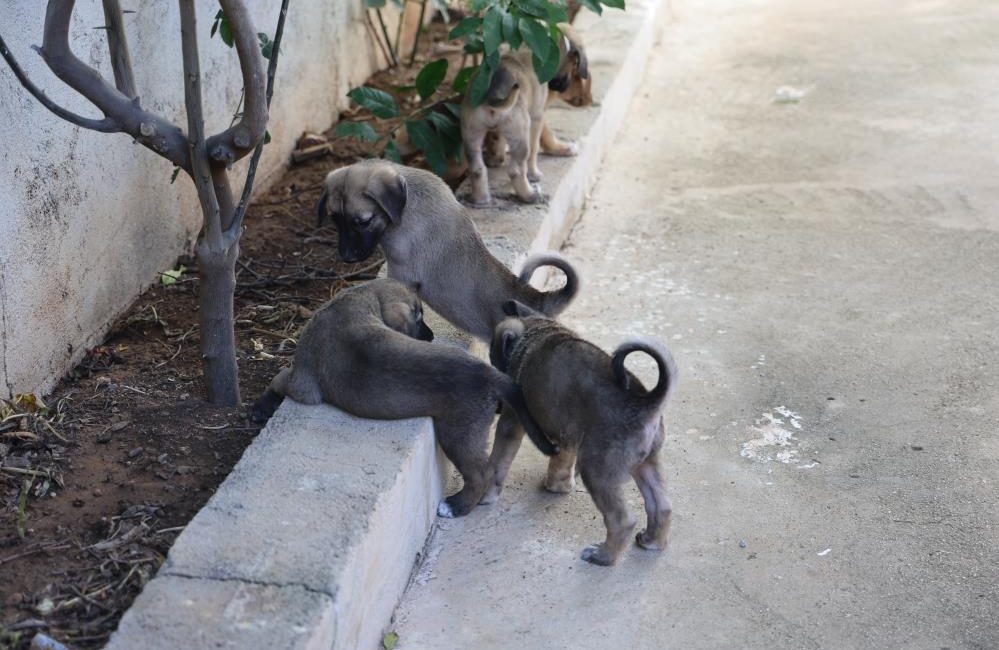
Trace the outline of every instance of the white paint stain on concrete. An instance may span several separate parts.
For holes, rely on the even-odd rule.
[[[763,463],[775,461],[785,464],[797,462],[798,450],[794,447],[797,440],[793,432],[801,429],[800,416],[784,406],[779,406],[771,411],[763,413],[750,428],[750,432],[758,437],[743,443],[740,454],[744,458]],[[790,424],[791,429],[785,427]]]
[[[830,548],[826,548],[826,549],[817,553],[817,555],[821,557],[826,555],[830,553],[832,549]]]

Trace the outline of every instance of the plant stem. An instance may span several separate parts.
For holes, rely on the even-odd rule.
[[[423,23],[425,15],[425,12],[428,0],[421,0],[421,4],[417,28],[416,32],[414,36],[414,40],[409,63],[409,67],[414,64],[419,42],[419,40],[423,30]]]

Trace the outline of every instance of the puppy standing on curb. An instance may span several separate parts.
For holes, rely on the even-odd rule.
[[[440,504],[438,512],[445,516],[462,516],[472,509],[480,500],[490,481],[492,472],[486,452],[489,432],[498,399],[511,407],[541,450],[549,455],[556,451],[528,414],[520,389],[509,377],[456,347],[430,344],[434,334],[422,320],[422,305],[416,294],[402,283],[389,279],[379,279],[343,291],[314,315],[301,334],[292,367],[281,370],[251,412],[255,421],[267,420],[285,396],[304,404],[329,403],[362,418],[398,419],[422,416],[432,416],[438,443],[463,477],[463,488]]]
[[[389,276],[413,287],[427,304],[453,324],[481,340],[489,341],[497,324],[504,319],[503,304],[514,299],[548,316],[555,316],[565,309],[579,291],[578,276],[569,262],[556,254],[534,255],[526,261],[519,278],[489,252],[463,207],[446,184],[433,173],[380,160],[368,160],[333,171],[325,179],[323,193],[318,204],[319,225],[331,217],[339,232],[339,254],[344,261],[357,262],[368,258],[379,245],[386,258]],[[539,292],[528,283],[536,268],[553,265],[566,275],[566,285],[556,292]]]
[[[536,203],[542,198],[539,190],[531,184],[542,179],[537,163],[538,150],[557,156],[571,156],[577,153],[576,145],[559,141],[544,122],[544,112],[549,102],[549,89],[561,93],[569,90],[580,81],[588,90],[589,71],[585,53],[578,35],[570,25],[563,23],[558,26],[564,35],[559,44],[561,55],[558,73],[547,85],[539,82],[533,68],[531,52],[523,49],[504,54],[492,79],[484,101],[480,106],[472,107],[470,94],[466,94],[461,107],[462,139],[472,181],[471,203],[477,207],[492,204],[483,147],[487,133],[496,132],[500,136],[489,145],[495,149],[491,157],[495,159],[509,145],[507,171],[518,199],[526,203]],[[586,95],[582,95],[578,102],[585,102]]]
[[[659,464],[659,452],[665,438],[661,410],[674,390],[677,370],[669,351],[659,343],[646,340],[626,341],[610,356],[559,324],[514,301],[504,307],[513,317],[498,325],[490,350],[491,362],[521,386],[531,415],[562,450],[550,460],[545,485],[550,491],[567,492],[573,488],[573,467],[577,462],[581,476],[608,529],[605,542],[584,548],[581,558],[598,565],[613,565],[625,548],[636,523],[625,502],[621,490],[630,473],[642,494],[649,523],[635,538],[641,548],[660,550],[667,545],[671,510]],[[497,427],[491,460],[495,474],[487,499],[493,499],[499,494],[523,435],[516,427]],[[627,356],[639,350],[654,358],[659,370],[658,384],[648,392],[624,364]]]

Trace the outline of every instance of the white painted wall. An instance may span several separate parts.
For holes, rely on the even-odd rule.
[[[108,327],[161,272],[191,248],[200,224],[200,212],[191,181],[182,172],[171,186],[172,164],[121,134],[104,134],[77,128],[55,117],[24,90],[4,63],[0,62],[0,397],[19,392],[44,393],[106,333]],[[281,170],[301,131],[327,129],[347,103],[346,92],[366,79],[379,63],[376,47],[365,30],[361,0],[297,0],[291,3],[278,72],[269,128],[273,141],[266,147],[255,185],[260,189]],[[137,0],[124,5],[139,12],[124,16],[138,89],[143,105],[186,129],[177,2]],[[40,44],[46,3],[41,0],[0,0],[0,32],[29,76],[56,102],[83,115],[101,117],[98,111],[53,76],[30,45]],[[240,99],[241,84],[236,53],[208,34],[218,4],[200,0],[198,13],[206,129],[210,135],[227,127]],[[70,37],[75,54],[113,81],[104,32],[93,28],[104,23],[100,0],[78,0]],[[274,34],[280,0],[249,0],[258,31]],[[232,178],[239,184],[244,175],[237,173]]]

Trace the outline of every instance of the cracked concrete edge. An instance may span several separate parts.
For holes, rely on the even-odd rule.
[[[176,540],[164,566],[133,603],[106,647],[115,650],[140,647],[152,650],[182,647],[323,649],[378,647],[435,520],[435,513],[446,479],[446,466],[427,418],[389,422],[357,419],[327,405],[311,407],[285,402],[209,502]],[[491,251],[511,267],[521,263],[528,253],[560,248],[577,219],[602,158],[613,139],[643,75],[647,57],[667,12],[668,0],[634,0],[625,13],[608,11],[599,19],[584,12],[576,19],[588,45],[597,107],[551,111],[550,123],[558,133],[580,139],[580,154],[572,159],[544,158],[544,189],[550,192],[547,203],[530,207],[500,200],[495,208],[470,212]],[[439,340],[481,353],[483,349],[436,317],[431,322]],[[502,193],[506,179],[493,171],[495,193]]]

